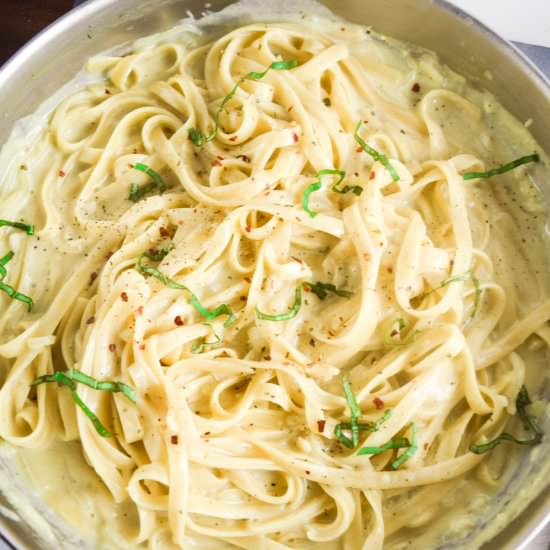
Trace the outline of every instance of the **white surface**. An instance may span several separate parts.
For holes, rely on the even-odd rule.
[[[448,0],[452,3],[460,7],[480,20],[505,38],[509,40],[550,47],[550,0]]]

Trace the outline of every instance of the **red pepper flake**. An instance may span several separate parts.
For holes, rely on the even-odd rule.
[[[171,444],[174,445],[178,445],[179,441],[179,439],[178,435],[172,435],[171,438]]]
[[[143,315],[144,310],[143,306],[141,306],[135,310],[135,312],[136,316],[140,316]]]
[[[170,234],[167,228],[165,227],[161,227],[159,231],[161,236],[164,237],[168,237]]]
[[[59,177],[65,177],[66,173],[62,170],[60,170],[59,173]]]
[[[89,325],[94,324],[95,322],[95,317],[91,316],[93,317],[88,318],[87,323]]]
[[[90,276],[90,286],[95,281],[98,276],[97,272],[92,272]]]
[[[357,154],[358,153],[364,152],[363,151],[362,147],[357,147],[356,150]]]
[[[238,139],[238,137],[236,134],[234,137],[233,135],[230,139],[229,137],[229,141],[234,142]]]
[[[252,280],[250,277],[245,277],[244,279],[247,283],[251,284]]]
[[[291,112],[294,108],[292,105],[288,107],[287,112]]]
[[[246,155],[239,155],[236,157],[243,161],[247,163],[250,163],[251,161],[250,157],[249,157]]]
[[[389,267],[388,266],[387,271],[390,275],[391,274],[393,273],[393,268]]]
[[[122,292],[121,295],[120,295],[123,302],[128,302],[128,294],[126,292]]]
[[[312,474],[311,473],[311,471],[307,470],[305,470],[305,474],[308,475]]]
[[[184,324],[184,322],[182,318],[179,315],[175,317],[174,320],[175,325],[179,326],[183,326]]]
[[[306,292],[311,292],[311,288],[308,286],[304,286],[303,289]]]
[[[376,175],[374,171],[371,171],[369,175],[369,179],[371,180],[375,178]]]
[[[212,163],[212,167],[221,167],[224,165],[217,159],[215,159]]]
[[[381,398],[377,397],[376,396],[373,400],[374,406],[375,404],[376,409],[381,410],[383,409],[385,405],[383,400]]]
[[[109,347],[108,348],[110,352],[114,353],[116,350],[116,345],[114,344],[109,344]]]
[[[427,441],[423,446],[424,450],[427,450],[429,448],[429,444]]]
[[[109,251],[106,256],[106,260],[108,261],[114,254],[114,252],[113,251]]]
[[[250,233],[252,228],[251,227],[248,223],[245,228],[245,231],[249,233]]]
[[[298,143],[299,139],[299,137],[294,131],[293,136],[294,143]]]
[[[146,349],[146,345],[144,344],[140,344],[139,347],[140,350],[145,351]]]
[[[411,89],[412,91],[416,93],[420,92],[421,88],[420,84],[418,83],[414,83]]]
[[[325,428],[326,422],[325,420],[319,420],[317,421],[318,431],[319,433],[323,433]]]

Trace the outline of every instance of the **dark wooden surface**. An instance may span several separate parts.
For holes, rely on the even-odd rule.
[[[73,0],[0,0],[3,18],[3,27],[0,33],[0,66],[5,61],[31,38],[50,23],[66,12],[70,10],[73,4]]]

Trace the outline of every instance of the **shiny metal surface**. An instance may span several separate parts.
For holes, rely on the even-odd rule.
[[[521,120],[533,119],[531,130],[543,149],[550,153],[550,84],[528,59],[517,50],[465,14],[441,0],[323,0],[325,4],[337,14],[359,23],[371,25],[381,32],[437,51],[444,62],[497,95],[503,105]],[[204,9],[204,2],[199,0],[94,0],[69,13],[34,39],[0,70],[0,144],[7,139],[16,120],[34,112],[40,103],[73,78],[82,67],[85,60],[93,54],[121,44],[128,44],[136,38],[169,28],[191,11],[197,18]],[[530,461],[527,455],[518,470],[518,474],[504,489],[496,500],[497,508],[505,509],[522,488],[529,487],[534,495],[540,493],[526,511],[495,539],[483,547],[489,550],[531,550],[535,548],[534,538],[550,520],[550,497],[546,482],[550,477],[550,441],[546,437],[537,461]],[[19,548],[47,548],[43,543],[31,538],[27,526],[0,517],[0,525],[7,537]],[[229,4],[231,0],[210,0],[210,10],[216,11]],[[445,548],[463,548],[465,540],[447,544]],[[492,517],[481,518],[477,529],[482,530]],[[550,198],[550,181],[542,184],[544,193]],[[489,70],[493,79],[485,78]],[[546,421],[546,433],[550,432],[549,425]]]

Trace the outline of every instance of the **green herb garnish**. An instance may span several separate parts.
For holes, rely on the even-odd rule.
[[[421,295],[420,298],[423,299],[429,296],[438,290],[457,282],[464,282],[471,280],[475,290],[474,301],[474,308],[471,315],[471,319],[475,316],[479,307],[482,292],[479,280],[471,270],[447,279],[431,290]]]
[[[391,464],[391,468],[394,470],[398,469],[399,467],[411,458],[418,448],[418,444],[416,434],[416,424],[413,422],[411,422],[410,427],[412,434],[412,440],[410,445],[408,449],[395,460]]]
[[[350,191],[359,196],[363,190],[360,186],[352,186],[348,185],[341,188],[338,187],[346,176],[346,171],[328,169],[322,169],[316,175],[317,181],[309,185],[304,192],[302,200],[303,209],[313,218],[317,215],[317,212],[312,211],[309,207],[309,200],[311,193],[319,190],[322,186],[322,176],[338,176],[339,178],[336,183],[332,186],[331,190],[340,194],[344,194]]]
[[[406,324],[403,318],[398,318],[389,322],[385,331],[384,336],[384,343],[387,347],[400,346],[405,344],[401,340],[401,331],[405,328]],[[399,341],[396,341],[396,336],[399,336]],[[398,327],[394,328],[397,323]]]
[[[214,128],[210,134],[206,135],[201,131],[196,128],[190,128],[188,132],[189,139],[197,147],[202,147],[207,143],[215,139],[220,127],[220,116],[225,106],[235,95],[239,87],[244,81],[249,80],[258,81],[265,77],[270,70],[277,70],[279,71],[292,69],[298,66],[298,60],[286,60],[274,62],[262,72],[249,72],[236,83],[230,92],[224,98],[214,117]]]
[[[345,290],[337,288],[334,284],[328,283],[317,282],[313,283],[307,282],[303,283],[303,287],[308,289],[318,296],[319,300],[325,300],[330,292],[340,297],[346,298],[350,298],[352,296],[352,292]]]
[[[167,188],[167,185],[159,174],[151,168],[144,164],[138,163],[134,165],[134,169],[146,173],[153,181],[141,187],[138,184],[132,183],[130,189],[129,199],[133,202],[137,202],[147,194],[154,191],[157,188],[161,194],[165,192]]]
[[[100,420],[86,404],[82,400],[77,392],[77,383],[83,384],[93,389],[101,391],[106,391],[114,393],[121,393],[130,400],[135,403],[137,399],[135,390],[122,382],[100,381],[76,369],[71,368],[64,372],[58,372],[52,375],[46,375],[36,378],[30,385],[35,386],[45,383],[59,383],[70,388],[73,400],[77,405],[91,421],[98,433],[103,437],[111,437],[114,435],[107,430]]]
[[[381,446],[375,447],[363,447],[358,450],[357,454],[358,456],[367,455],[377,455],[382,453],[388,450],[406,448],[410,447],[410,441],[405,437],[393,439]]]
[[[373,423],[369,422],[365,423],[357,422],[356,426],[360,432],[377,432],[381,427],[392,415],[392,411],[390,409],[385,412],[383,416]],[[357,445],[354,445],[352,440],[347,437],[343,432],[344,430],[348,431],[352,430],[352,422],[348,423],[339,423],[335,428],[335,437],[343,444],[347,447],[353,449]]]
[[[463,174],[463,180],[471,180],[475,179],[488,178],[511,171],[520,166],[528,163],[540,161],[540,156],[537,154],[531,154],[517,159],[511,162],[485,172],[467,172]]]
[[[199,354],[204,353],[207,347],[215,346],[221,343],[222,340],[220,336],[214,332],[215,341],[211,342],[206,342],[206,339],[204,338],[201,339],[200,343],[194,344],[191,349],[192,354]]]
[[[411,422],[410,427],[412,434],[412,441],[405,437],[395,438],[392,439],[383,445],[376,447],[363,447],[357,451],[357,455],[377,455],[389,450],[405,448],[408,449],[391,463],[391,468],[395,470],[411,458],[418,448],[418,444],[416,434],[416,426],[414,422]]]
[[[525,386],[523,385],[520,390],[516,399],[517,416],[522,420],[525,428],[533,435],[530,439],[522,440],[516,438],[505,431],[493,440],[483,444],[471,445],[469,450],[476,454],[482,454],[491,450],[498,446],[502,441],[510,441],[520,445],[534,446],[540,444],[543,438],[543,433],[540,429],[537,422],[536,417],[527,413],[526,409],[532,402]]]
[[[14,222],[6,220],[0,219],[0,227],[5,226],[7,226],[19,229],[24,231],[30,236],[34,235],[34,231],[35,229],[33,225],[31,225],[19,222]]]
[[[277,314],[273,315],[262,313],[256,305],[256,312],[257,318],[262,320],[277,321],[285,321],[290,320],[296,317],[301,307],[302,299],[302,289],[301,285],[297,285],[295,292],[295,300],[293,305],[288,312],[281,314]]]
[[[7,271],[5,266],[9,263],[14,256],[13,251],[9,251],[5,256],[0,259],[0,290],[6,293],[10,298],[27,304],[28,309],[29,313],[33,307],[33,300],[28,296],[18,292],[11,286],[3,282],[7,275]]]
[[[151,251],[142,253],[139,257],[137,263],[136,270],[141,273],[155,278],[168,287],[172,289],[185,291],[190,294],[189,304],[193,307],[208,321],[212,321],[221,315],[227,315],[228,319],[225,321],[224,326],[229,326],[235,322],[236,318],[230,306],[223,304],[217,307],[213,310],[209,310],[203,306],[197,296],[187,287],[173,280],[156,268],[144,264],[145,258],[155,261],[161,261],[173,247],[172,244],[158,251]]]
[[[372,157],[375,161],[379,161],[386,169],[390,174],[392,178],[395,182],[399,182],[400,178],[394,166],[390,162],[385,154],[379,152],[370,146],[360,137],[359,132],[363,121],[359,121],[355,129],[354,136],[357,143],[361,146],[364,151]]]
[[[336,429],[335,434],[338,439],[346,446],[349,448],[355,448],[359,442],[359,426],[358,419],[361,414],[361,410],[358,404],[350,382],[348,372],[343,377],[342,384],[344,393],[348,407],[350,411],[350,415],[351,421],[349,425],[351,432],[351,440],[342,433],[341,429]]]

